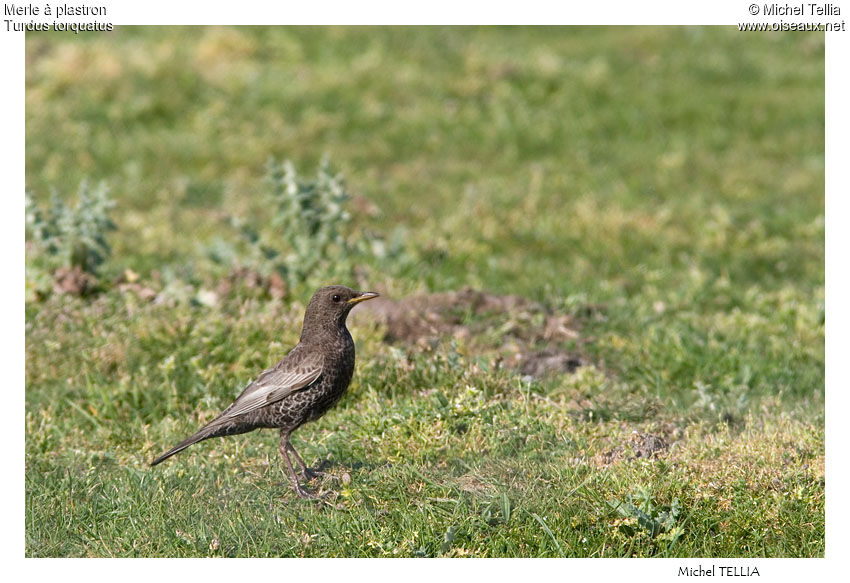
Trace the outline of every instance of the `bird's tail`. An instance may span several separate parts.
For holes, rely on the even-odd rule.
[[[152,461],[150,464],[151,467],[156,465],[194,444],[209,438],[230,434],[227,427],[219,423],[220,419],[216,419],[191,436],[186,439],[175,446]]]

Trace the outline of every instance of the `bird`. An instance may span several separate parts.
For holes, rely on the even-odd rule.
[[[210,438],[241,434],[260,428],[276,428],[280,430],[279,450],[284,460],[297,495],[302,498],[316,498],[315,494],[300,485],[288,453],[292,454],[301,468],[303,479],[308,480],[318,474],[307,466],[290,441],[291,434],[302,425],[319,418],[338,402],[348,388],[354,371],[355,357],[355,345],[346,325],[346,317],[356,305],[379,296],[377,292],[360,292],[341,285],[333,285],[321,288],[314,293],[306,308],[299,343],[276,364],[263,372],[245,388],[235,401],[216,418],[192,435],[152,461],[150,465],[155,466],[192,445]]]

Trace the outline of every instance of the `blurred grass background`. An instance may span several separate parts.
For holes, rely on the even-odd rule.
[[[569,541],[578,514],[598,516],[573,543],[571,554],[675,554],[823,554],[822,474],[810,474],[822,459],[824,279],[824,36],[740,33],[726,27],[432,28],[420,27],[121,27],[113,33],[81,35],[27,34],[26,183],[33,199],[46,201],[52,188],[70,199],[82,179],[105,181],[116,204],[107,279],[130,269],[148,282],[167,270],[196,288],[210,287],[232,267],[211,259],[210,247],[238,238],[224,224],[229,215],[269,219],[262,195],[267,159],[289,159],[307,173],[327,154],[353,191],[354,232],[399,237],[408,257],[396,266],[364,258],[367,284],[397,297],[414,292],[452,290],[467,285],[530,298],[554,309],[578,315],[586,305],[601,306],[604,316],[582,320],[583,349],[599,373],[583,377],[585,386],[559,379],[534,383],[535,392],[565,401],[537,410],[552,438],[523,448],[552,459],[605,447],[590,436],[628,434],[624,419],[643,428],[670,421],[686,432],[705,423],[712,440],[727,425],[754,432],[753,423],[787,428],[781,443],[808,443],[795,459],[808,489],[793,500],[798,516],[768,542],[749,521],[777,503],[760,497],[765,483],[755,483],[740,511],[740,537],[757,536],[740,549],[733,535],[714,546],[708,533],[724,520],[724,508],[692,518],[691,536],[669,548],[622,534],[601,498],[576,498],[576,514],[555,519],[552,490],[536,491],[542,507],[517,514],[497,503],[504,525],[521,520],[500,548],[471,537],[466,546],[399,533],[399,540],[359,546],[340,530],[338,546],[301,544],[294,530],[285,534],[289,546],[247,545],[241,530],[229,554],[438,554],[464,547],[472,555],[558,554],[565,548],[530,537],[546,519],[556,540]],[[211,543],[102,544],[77,530],[53,527],[48,491],[72,486],[73,468],[88,480],[106,451],[117,451],[117,464],[141,473],[146,458],[196,425],[197,417],[226,405],[241,384],[291,346],[308,290],[293,288],[287,304],[151,307],[108,292],[92,302],[60,297],[27,305],[28,554],[206,554]],[[303,435],[329,439],[322,446],[331,457],[366,460],[355,444],[374,437],[374,427],[349,428],[352,445],[335,441],[333,428],[357,418],[357,408],[426,424],[444,405],[416,403],[415,391],[438,388],[453,395],[458,370],[437,364],[432,377],[381,372],[375,363],[399,368],[374,330],[362,329],[358,386],[370,388]],[[575,392],[605,394],[608,426],[574,423],[568,404]],[[523,389],[497,372],[480,372],[485,398],[523,401]],[[470,435],[448,447],[445,457],[475,465]],[[428,444],[389,440],[417,464],[429,459]],[[621,475],[606,483],[612,498],[625,499],[632,481]],[[133,472],[115,477],[115,491],[142,491]],[[345,524],[318,511],[310,518],[327,531]],[[685,499],[681,474],[661,490]],[[491,506],[473,495],[469,505],[478,517]],[[576,475],[563,480],[564,495],[585,482]],[[407,485],[417,474],[409,468],[389,484]],[[397,533],[419,529],[400,516]],[[208,481],[199,458],[193,480]],[[415,494],[384,511],[394,516]],[[451,517],[463,531],[459,504]],[[700,448],[694,459],[718,457]],[[451,524],[438,521],[438,540]],[[520,423],[511,409],[503,423]],[[581,435],[567,447],[563,435]],[[368,390],[388,401],[369,401]]]

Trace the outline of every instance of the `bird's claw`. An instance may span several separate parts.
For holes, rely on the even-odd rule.
[[[296,486],[295,491],[298,496],[303,499],[316,499],[317,495],[313,492],[309,490],[305,489],[300,486]]]
[[[295,490],[298,496],[303,499],[318,500],[322,500],[326,498],[329,494],[329,492],[325,492],[321,494],[315,492],[304,488],[300,486],[296,486]]]
[[[332,475],[322,471],[309,468],[305,468],[302,472],[302,476],[306,481],[310,481],[318,477],[325,478],[329,477],[333,477]]]

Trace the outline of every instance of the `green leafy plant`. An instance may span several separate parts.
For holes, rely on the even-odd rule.
[[[345,186],[342,176],[333,172],[329,161],[326,157],[321,163],[314,178],[305,178],[299,175],[289,160],[282,164],[273,159],[268,161],[266,179],[270,212],[269,231],[241,219],[232,220],[250,247],[246,259],[254,267],[268,275],[276,272],[291,286],[336,276],[349,275],[355,264],[353,259],[364,252],[366,248],[347,237],[351,214],[345,209],[351,197]]]
[[[56,190],[52,191],[49,204],[44,208],[37,205],[27,193],[26,198],[26,253],[27,300],[48,294],[58,285],[66,290],[81,293],[91,290],[96,280],[98,268],[108,259],[111,249],[106,239],[107,232],[117,228],[108,215],[114,204],[108,195],[108,188],[103,182],[92,188],[85,179],[78,188],[76,206],[72,207],[65,203]]]
[[[668,540],[668,546],[675,544],[683,532],[683,527],[678,522],[681,512],[681,506],[678,498],[674,498],[669,506],[658,506],[653,502],[651,493],[648,488],[638,487],[634,493],[628,493],[626,501],[613,500],[608,504],[627,520],[618,522],[619,529],[628,536],[635,536],[640,530],[653,539]]]
[[[329,159],[324,157],[313,178],[307,178],[298,173],[290,160],[280,163],[272,158],[266,164],[268,220],[261,223],[231,216],[231,223],[240,233],[248,248],[240,253],[220,239],[209,251],[213,259],[220,262],[231,261],[239,266],[255,270],[264,277],[281,277],[288,288],[302,286],[311,287],[333,280],[349,281],[363,277],[363,270],[376,263],[393,272],[405,269],[416,263],[416,254],[410,252],[406,244],[406,230],[397,227],[387,238],[379,233],[363,230],[355,231],[349,206],[352,197],[341,174],[334,172]]]

